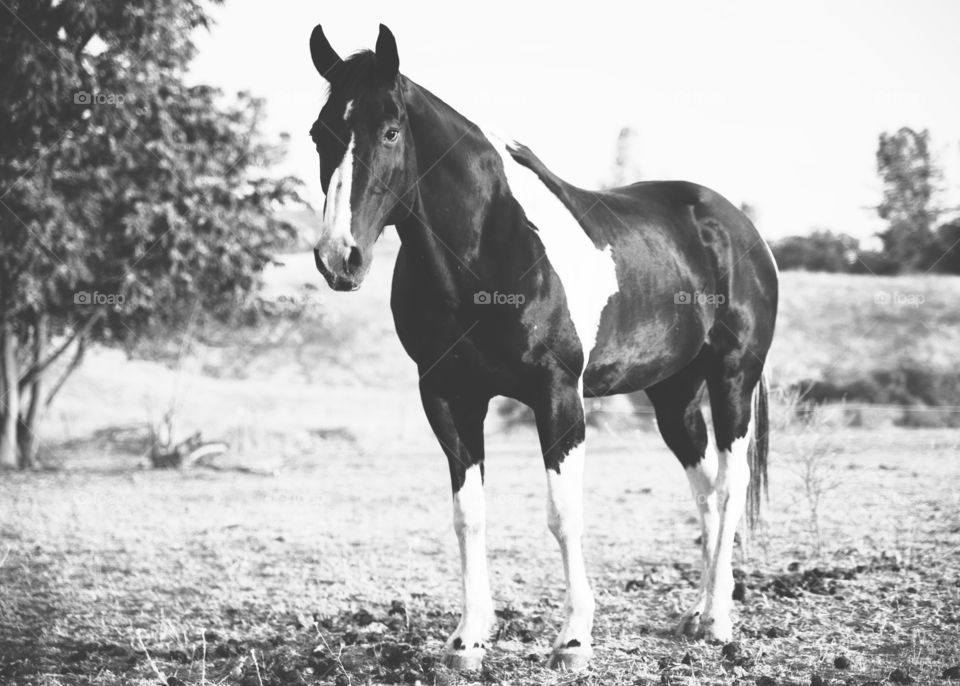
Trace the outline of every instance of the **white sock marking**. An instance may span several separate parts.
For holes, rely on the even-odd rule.
[[[701,545],[702,561],[701,584],[696,604],[688,613],[703,612],[706,600],[719,528],[719,514],[716,489],[716,482],[718,474],[718,462],[716,454],[709,449],[700,463],[685,470],[698,511],[701,524]]]
[[[736,530],[745,508],[746,493],[750,477],[748,450],[752,429],[751,422],[744,437],[735,440],[728,451],[719,451],[719,467],[717,481],[717,493],[720,516],[718,539],[708,582],[708,597],[706,615],[714,621],[718,638],[727,639],[732,631],[731,611],[734,582],[732,571],[732,561]]]
[[[581,542],[584,527],[582,498],[585,445],[581,443],[570,451],[562,463],[559,474],[552,470],[546,470],[548,489],[548,526],[560,545],[567,588],[566,602],[566,619],[553,647],[560,648],[573,638],[581,642],[581,648],[589,651],[595,603],[586,573]]]
[[[493,604],[490,593],[485,544],[485,500],[479,464],[466,469],[464,485],[454,496],[454,525],[460,549],[462,575],[463,613],[459,626],[450,639],[461,638],[464,649],[471,650],[476,643],[485,641],[494,620]]]

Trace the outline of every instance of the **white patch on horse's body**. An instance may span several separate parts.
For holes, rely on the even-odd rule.
[[[610,247],[598,250],[578,220],[535,173],[515,162],[504,139],[487,131],[486,136],[501,158],[510,193],[520,205],[543,245],[547,259],[559,278],[564,291],[568,311],[583,350],[584,368],[576,381],[582,404],[583,375],[596,342],[602,312],[610,298],[619,288]],[[582,496],[585,444],[581,442],[565,456],[558,471],[547,469],[548,495],[548,526],[560,545],[566,580],[566,618],[555,642],[551,665],[574,669],[583,668],[592,654],[591,639],[595,602],[586,573],[582,552],[583,518]]]
[[[460,638],[461,646],[457,651],[462,656],[472,657],[478,661],[482,656],[483,649],[482,644],[486,640],[495,620],[493,605],[490,593],[485,544],[485,501],[480,466],[474,465],[466,469],[463,486],[454,494],[454,524],[461,555],[463,611],[460,624],[447,642],[447,649],[451,650],[456,639]]]
[[[354,104],[354,100],[349,100],[346,104],[343,117],[344,121],[348,120],[352,112]]]
[[[610,246],[600,250],[594,245],[579,222],[556,195],[545,186],[535,173],[516,162],[508,150],[508,144],[495,134],[485,132],[486,137],[500,155],[511,193],[523,209],[528,219],[537,228],[537,234],[544,246],[547,258],[560,279],[564,289],[568,309],[583,350],[585,367],[596,341],[601,314],[609,299],[619,288]]]
[[[707,600],[701,627],[709,639],[728,640],[732,637],[732,595],[734,587],[732,560],[737,527],[744,512],[750,476],[748,453],[752,432],[752,421],[742,438],[734,440],[729,450],[719,450],[719,465],[716,487],[719,511],[719,526],[715,551],[708,577]]]
[[[356,244],[351,232],[352,216],[351,199],[355,137],[352,133],[350,140],[343,158],[340,164],[334,171],[330,180],[324,210],[324,224],[328,232],[328,238],[332,240],[339,240],[342,245],[342,249],[347,251]]]

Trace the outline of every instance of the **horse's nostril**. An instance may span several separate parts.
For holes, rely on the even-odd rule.
[[[350,269],[357,269],[362,266],[363,260],[362,253],[358,247],[355,246],[350,248],[347,260],[347,264]]]

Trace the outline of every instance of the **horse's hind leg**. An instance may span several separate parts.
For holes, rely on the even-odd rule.
[[[748,489],[751,483],[750,446],[754,437],[751,429],[753,425],[752,406],[753,396],[762,375],[762,363],[747,350],[721,357],[706,371],[718,457],[716,487],[719,521],[715,551],[708,574],[706,606],[701,621],[701,630],[705,638],[723,641],[731,640],[733,630],[731,614],[734,584],[732,562],[736,531],[745,509]]]
[[[703,371],[705,352],[687,368],[646,391],[655,408],[658,427],[666,443],[684,467],[700,515],[702,564],[701,586],[696,602],[685,612],[677,626],[678,633],[693,637],[699,633],[701,617],[705,609],[707,600],[707,584],[714,554],[719,523],[716,489],[717,461],[713,452],[707,452],[708,436],[701,408],[701,404],[705,387]]]

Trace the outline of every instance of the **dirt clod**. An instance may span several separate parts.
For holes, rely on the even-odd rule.
[[[895,668],[889,675],[889,680],[894,683],[906,685],[914,683],[916,680],[900,668]]]
[[[810,681],[810,686],[825,686],[825,680],[821,676],[817,674],[812,674]]]
[[[406,610],[405,606],[403,602],[399,600],[394,600],[391,602],[391,606],[387,614],[391,616],[395,615],[406,616]]]
[[[838,655],[834,660],[834,666],[838,669],[845,670],[850,668],[851,664],[850,660],[844,655]]]
[[[953,680],[960,680],[960,664],[948,668],[943,671],[942,676],[943,678]]]
[[[741,645],[737,642],[731,642],[724,645],[721,650],[721,655],[723,660],[733,662],[737,661],[742,655],[742,650]]]
[[[362,627],[371,624],[375,619],[371,613],[365,609],[360,609],[354,616],[354,620],[356,624]]]

